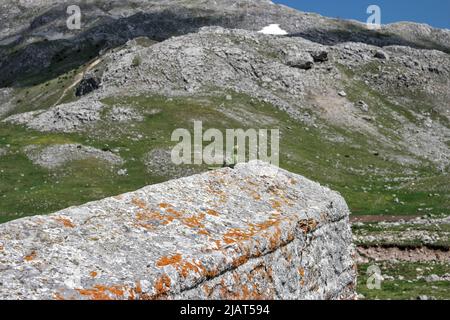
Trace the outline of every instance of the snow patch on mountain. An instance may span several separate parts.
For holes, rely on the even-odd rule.
[[[261,30],[258,32],[260,33],[272,35],[287,35],[288,33],[288,32],[282,29],[279,24],[270,24],[270,25],[265,27]]]

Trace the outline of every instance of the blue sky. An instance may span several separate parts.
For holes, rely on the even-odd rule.
[[[365,22],[368,16],[366,12],[369,5],[377,5],[381,7],[382,24],[400,21],[411,21],[430,24],[435,27],[450,29],[450,0],[273,0],[273,2],[283,4],[300,10],[310,12],[315,12],[325,16],[359,20]]]

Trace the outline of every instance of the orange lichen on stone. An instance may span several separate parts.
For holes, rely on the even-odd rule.
[[[205,229],[200,229],[198,232],[198,234],[203,235],[209,236],[211,234]]]
[[[304,279],[305,273],[305,269],[301,267],[299,267],[298,270],[300,277],[300,285],[303,286],[304,286],[305,281]]]
[[[177,218],[181,218],[183,215],[182,213],[172,208],[169,208],[165,211],[168,213]]]
[[[254,224],[249,224],[248,229],[244,230],[243,229],[235,228],[228,230],[223,236],[223,241],[227,244],[231,244],[237,242],[245,241],[250,239],[257,234],[266,230],[272,227],[278,226],[281,220],[277,218],[272,218],[260,223]]]
[[[240,229],[238,228],[234,228],[229,230],[223,235],[223,240],[226,244],[230,244],[241,241],[247,240],[251,238],[254,234],[254,232]]]
[[[220,273],[220,269],[216,268],[207,269],[204,267],[200,265],[199,266],[201,270],[202,274],[202,275],[209,279],[211,279],[215,277]]]
[[[207,275],[207,271],[200,261],[190,260],[192,261],[183,260],[181,254],[177,254],[173,256],[163,257],[155,264],[159,267],[162,267],[170,265],[174,267],[179,273],[182,277],[186,278],[192,270],[195,273]]]
[[[143,211],[138,211],[135,218],[140,221],[148,220],[153,219],[161,219],[162,217],[159,212],[154,211],[142,210]]]
[[[135,217],[138,221],[135,225],[149,229],[153,229],[159,225],[167,225],[175,220],[179,220],[183,224],[190,228],[197,228],[201,229],[199,232],[200,234],[209,235],[209,233],[205,228],[203,221],[205,218],[205,213],[201,213],[197,215],[194,215],[186,217],[184,213],[181,212],[174,209],[172,205],[166,203],[162,203],[158,205],[162,211],[153,211],[146,208],[141,208],[141,210],[137,212]]]
[[[234,271],[232,274],[234,282],[237,283],[239,283],[240,279],[240,276],[238,272]]]
[[[81,295],[89,297],[89,299],[94,300],[105,300],[118,299],[123,297],[126,290],[124,287],[120,286],[109,286],[101,285],[100,286],[99,284],[90,289],[76,289],[77,292]]]
[[[239,258],[234,259],[232,263],[233,267],[237,268],[238,267],[246,263],[249,259],[249,257],[245,255],[241,256],[237,257]]]
[[[250,292],[247,285],[243,285],[242,290],[242,299],[245,300],[249,300],[251,297]]]
[[[165,209],[173,206],[167,203],[160,203],[159,206],[160,208]]]
[[[143,210],[138,212],[137,212],[135,217],[137,221],[135,225],[148,229],[152,229],[156,226],[148,222],[154,221],[157,221],[163,224],[167,224],[170,222],[165,219],[165,217],[158,212],[154,211],[147,210]]]
[[[106,293],[102,290],[98,289],[77,289],[77,290],[80,295],[87,296],[92,300],[111,300],[111,297]]]
[[[299,266],[298,271],[301,277],[304,277],[305,273],[305,272],[304,268],[300,267]]]
[[[292,260],[292,254],[288,252],[286,252],[285,255],[286,260],[290,263]]]
[[[266,230],[274,226],[278,226],[280,222],[280,220],[276,218],[271,218],[273,219],[270,219],[261,223],[255,224],[254,226],[260,231]]]
[[[29,261],[27,262],[34,260],[36,256],[36,252],[34,251],[33,250],[30,254],[24,257],[24,260]]]
[[[116,296],[123,296],[124,294],[124,290],[123,288],[118,286],[114,286],[114,287],[107,288],[108,292],[109,291]]]
[[[142,287],[140,281],[138,281],[136,282],[135,291],[136,293],[141,294],[142,292]]]
[[[202,288],[208,298],[211,295],[212,289],[206,284],[205,283],[202,287]]]
[[[250,192],[253,198],[258,201],[261,200],[261,196],[255,191],[251,190]]]
[[[160,295],[166,293],[170,288],[171,284],[171,280],[169,276],[165,274],[164,274],[156,281],[154,286],[156,291],[156,295]]]
[[[148,209],[147,204],[142,200],[137,198],[133,198],[131,202],[136,206],[141,209]]]
[[[221,248],[221,240],[214,240],[212,241],[216,244],[216,248],[217,250]]]
[[[208,193],[213,194],[219,197],[219,202],[224,203],[226,202],[227,196],[225,192],[219,188],[217,188],[211,183],[206,187]]]
[[[200,213],[199,215],[194,215],[190,217],[187,217],[181,220],[186,225],[191,228],[204,228],[204,224],[202,223],[203,219],[204,221],[205,215],[204,213]]]
[[[67,300],[59,293],[54,293],[53,296],[54,300],[58,300],[60,301]]]
[[[240,189],[248,194],[253,197],[253,199],[258,201],[261,200],[261,197],[259,193],[253,189],[250,188],[250,186],[240,186]],[[246,183],[249,185],[256,186],[258,185],[253,182],[254,181],[246,180]]]
[[[219,216],[220,214],[216,211],[212,209],[209,209],[206,211],[208,215],[215,216]]]
[[[200,271],[198,266],[192,263],[186,261],[181,264],[180,265],[180,274],[185,278],[187,277],[190,272],[191,271],[195,271],[193,272],[199,273]]]
[[[92,271],[91,273],[90,271],[90,276],[94,278],[98,275],[98,273],[94,271]]]
[[[162,267],[179,263],[182,259],[182,258],[181,254],[176,254],[172,256],[165,256],[159,259],[156,263],[156,264],[158,267]]]
[[[281,233],[281,229],[278,227],[276,227],[275,231],[271,236],[269,240],[270,244],[270,249],[273,250],[277,248],[280,245],[281,241],[282,234]]]
[[[141,208],[141,210],[137,212],[136,217],[138,221],[136,225],[148,229],[154,229],[158,225],[168,225],[176,219],[180,219],[183,214],[175,210],[170,206],[172,205],[162,203],[160,206],[163,209],[165,209],[163,213],[159,211],[154,210],[150,210],[147,208]],[[158,222],[152,224],[151,222]]]
[[[63,217],[55,217],[54,219],[57,221],[61,223],[66,227],[70,228],[74,228],[75,226],[72,222],[72,221],[67,218]]]

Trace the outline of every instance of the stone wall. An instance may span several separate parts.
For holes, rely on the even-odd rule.
[[[238,165],[235,169],[226,168],[143,188],[137,191],[71,208],[50,215],[26,218],[0,225],[0,299],[280,299],[346,299],[355,297],[355,269],[348,207],[342,197],[334,192],[302,177],[259,162]]]

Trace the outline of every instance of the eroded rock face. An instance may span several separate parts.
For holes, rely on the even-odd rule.
[[[235,169],[227,168],[147,187],[134,192],[67,209],[48,216],[39,216],[17,220],[0,226],[0,299],[148,299],[152,298],[227,299],[333,299],[354,297],[355,275],[351,232],[348,220],[349,210],[343,198],[336,193],[302,177],[259,162],[237,165]]]
[[[100,85],[99,80],[95,77],[88,77],[84,79],[83,79],[78,86],[75,93],[77,97],[83,96],[90,93],[91,92],[98,89]]]

